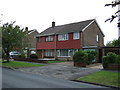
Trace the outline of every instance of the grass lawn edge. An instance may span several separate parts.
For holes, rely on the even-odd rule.
[[[105,85],[103,84],[90,82],[79,80],[70,80],[72,81],[84,83],[96,85],[103,86],[107,87],[120,89],[120,87],[113,86],[109,85]]]
[[[107,83],[105,84],[105,83],[101,83],[101,82],[100,83],[98,78],[98,81],[95,82],[94,80],[88,80],[88,78],[85,77],[89,77],[89,78],[92,78],[91,76],[96,74],[95,73],[97,73],[97,72],[93,73],[89,75],[87,75],[83,77],[76,78],[75,80],[72,80],[72,81],[76,81],[76,82],[83,82],[83,83],[95,84],[95,85],[106,86],[106,87],[112,87],[112,88],[120,88],[120,86],[119,86],[119,79],[115,79],[118,80],[118,85],[115,85],[115,84],[111,85]],[[101,72],[106,70],[98,71],[98,72]],[[111,72],[111,71],[106,71],[106,72]],[[120,72],[117,73],[120,74]],[[114,71],[112,73],[114,73]],[[116,74],[117,72],[115,72]],[[99,78],[99,77],[96,77]],[[103,74],[103,75],[105,75]],[[119,76],[119,75],[118,75]],[[111,77],[112,78],[112,77]],[[119,78],[119,77],[118,78]],[[93,78],[94,79],[94,78]],[[97,80],[97,79],[96,79]],[[106,79],[107,80],[107,79]],[[108,81],[109,82],[109,81]],[[111,81],[110,82],[111,82]]]

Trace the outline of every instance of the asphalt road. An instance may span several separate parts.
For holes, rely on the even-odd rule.
[[[18,71],[13,70],[4,68],[2,70],[2,88],[106,88],[102,86],[100,86],[89,84],[82,83],[65,80],[62,80],[60,79],[47,77],[45,76],[32,74]]]

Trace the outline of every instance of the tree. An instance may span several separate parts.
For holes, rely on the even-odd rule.
[[[115,14],[110,17],[112,18],[107,18],[109,19],[105,20],[105,22],[110,21],[110,24],[117,16],[118,18],[119,23],[118,21],[117,26],[119,29],[119,34],[118,39],[120,39],[120,12],[119,14],[120,10],[118,10]],[[107,4],[104,6],[110,6],[115,7],[120,4],[120,0],[115,0],[110,3],[111,4]],[[118,8],[119,8],[119,7],[118,6]]]
[[[16,25],[13,24],[16,22],[11,22],[13,23],[7,23],[3,24],[2,28],[1,26],[2,34],[2,45],[3,53],[5,53],[6,57],[10,58],[9,57],[9,52],[13,51],[17,51],[15,50],[19,51],[25,48],[25,46],[27,46],[23,39],[25,38],[28,33],[28,31],[23,29],[20,29],[20,26]],[[9,62],[9,59],[6,60]]]
[[[108,46],[120,46],[120,39],[116,40],[110,41],[105,45]]]
[[[117,17],[119,17],[118,12],[119,14],[120,10],[118,10],[115,14],[110,17],[112,18],[108,18],[105,22],[110,21],[111,22]],[[118,1],[113,1],[109,4],[104,5],[106,6],[110,6],[115,7],[120,4],[120,0],[116,0]],[[118,23],[118,27],[120,24],[120,23]]]

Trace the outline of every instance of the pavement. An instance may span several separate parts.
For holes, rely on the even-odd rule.
[[[82,67],[75,67],[73,66],[73,62],[63,62],[65,63],[61,63],[47,64],[46,66],[38,67],[23,68],[16,69],[23,72],[26,72],[34,74],[41,75],[49,77],[60,78],[58,79],[72,80],[76,79],[80,77],[82,77],[86,75],[91,74],[98,71],[102,70],[102,68],[101,64],[97,63],[99,64],[93,64],[88,66],[84,68]]]

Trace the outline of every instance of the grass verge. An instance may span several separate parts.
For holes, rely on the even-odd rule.
[[[97,83],[100,84],[113,86],[120,87],[120,73],[116,72],[104,71],[101,71],[94,73],[84,77],[78,78],[77,80],[89,82],[93,83]]]
[[[44,66],[46,65],[38,64],[31,63],[25,62],[21,62],[15,61],[11,61],[8,63],[2,63],[1,61],[2,65],[2,66],[13,67],[11,68],[16,68],[29,67],[35,67],[40,66]],[[0,63],[0,65],[1,65],[1,64]]]

